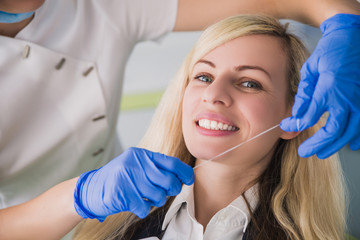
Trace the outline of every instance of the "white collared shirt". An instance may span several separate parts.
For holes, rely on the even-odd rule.
[[[241,196],[236,199],[226,207],[215,214],[211,219],[206,227],[205,233],[203,230],[203,226],[195,219],[195,216],[193,186],[188,186],[184,185],[180,194],[175,199],[168,211],[163,222],[162,229],[166,229],[163,240],[185,240],[189,239],[200,240],[206,240],[225,239],[229,240],[236,239],[241,239],[250,220],[250,213],[244,200]],[[258,203],[258,184],[256,184],[245,192],[245,196],[249,203],[252,211],[254,211]],[[159,239],[154,237],[146,238],[147,239]]]

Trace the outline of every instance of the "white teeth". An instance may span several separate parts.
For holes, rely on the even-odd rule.
[[[225,123],[219,122],[212,120],[204,119],[200,119],[198,122],[199,126],[206,129],[216,130],[231,131],[235,131],[237,128],[235,126],[231,126]]]
[[[202,119],[199,121],[199,125],[201,120],[201,126],[207,129],[210,129],[210,121],[206,119]]]
[[[219,130],[219,128],[217,126],[217,122],[215,121],[211,121],[211,125],[210,126],[212,130]]]
[[[199,121],[199,126],[200,126],[207,129],[211,129],[210,126],[210,121],[206,119],[202,119],[200,120]]]

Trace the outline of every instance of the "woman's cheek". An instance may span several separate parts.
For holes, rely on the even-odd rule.
[[[251,122],[256,123],[263,123],[267,121],[271,118],[272,113],[271,106],[267,106],[269,105],[264,101],[258,101],[255,99],[249,99],[249,101],[242,101],[240,106],[240,110],[245,117],[249,119],[247,119],[251,124]]]
[[[253,121],[260,122],[258,121],[262,122],[262,125],[265,126],[271,127],[273,125],[280,123],[280,120],[284,117],[282,117],[284,111],[283,110],[283,105],[285,104],[277,102],[273,99],[261,98],[257,98],[259,99],[255,100],[248,104],[249,108],[248,107],[248,111],[251,111],[251,115],[253,116]]]

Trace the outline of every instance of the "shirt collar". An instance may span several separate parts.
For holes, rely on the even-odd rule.
[[[184,184],[181,191],[176,197],[170,207],[165,216],[164,221],[162,226],[162,230],[165,230],[170,221],[175,217],[178,211],[184,202],[185,203],[189,204],[187,205],[193,210],[189,210],[194,213],[194,205],[193,184],[189,186]]]
[[[251,218],[251,213],[252,212],[254,212],[258,204],[259,197],[258,196],[258,190],[259,184],[257,183],[254,185],[244,193],[246,199],[250,207],[251,211],[251,212],[250,212],[244,199],[241,195],[233,201],[229,206],[239,211],[243,216],[245,220],[245,224],[243,230],[243,232],[245,232],[249,222]]]
[[[162,228],[164,231],[170,222],[176,215],[183,204],[186,203],[188,207],[189,215],[191,216],[195,216],[194,206],[194,202],[193,185],[190,186],[184,185],[179,195],[177,195],[165,216]],[[231,207],[235,209],[243,215],[245,219],[245,224],[243,232],[244,233],[251,218],[251,214],[242,196],[238,197],[225,208]],[[244,194],[250,206],[251,212],[255,212],[254,211],[258,204],[259,197],[258,196],[258,192],[259,184],[257,183],[249,189]]]

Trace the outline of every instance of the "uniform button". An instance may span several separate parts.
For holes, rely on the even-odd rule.
[[[99,149],[91,155],[93,156],[94,157],[95,157],[104,151],[104,150],[105,149],[101,148]]]
[[[91,120],[94,121],[94,122],[105,118],[105,115],[101,115],[101,116],[96,117]]]
[[[93,69],[95,67],[92,66],[90,67],[84,72],[83,71],[83,75],[84,77],[88,76]]]
[[[30,46],[28,45],[26,45],[23,50],[23,54],[22,55],[23,59],[25,59],[29,57],[30,51]]]
[[[62,58],[60,61],[55,67],[56,70],[60,70],[63,66],[66,60],[65,58]]]

